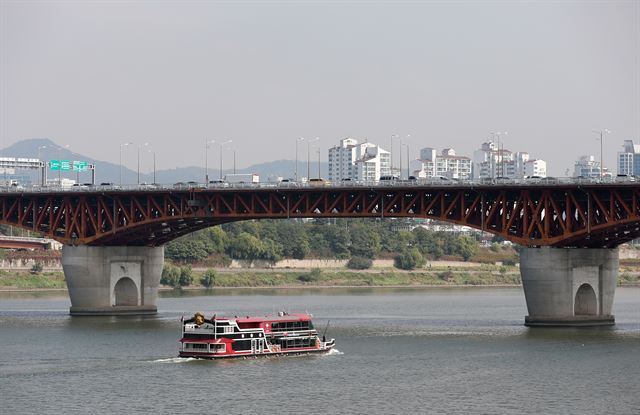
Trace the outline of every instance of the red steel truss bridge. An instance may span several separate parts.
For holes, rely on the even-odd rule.
[[[69,245],[119,246],[158,246],[187,233],[228,222],[253,219],[302,218],[400,218],[404,217],[427,218],[467,226],[494,234],[524,246],[585,247],[612,247],[640,237],[640,183],[529,185],[475,185],[465,184],[430,186],[394,183],[393,185],[334,187],[260,187],[199,188],[103,189],[92,188],[88,189],[0,193],[1,212],[0,223],[22,227]]]

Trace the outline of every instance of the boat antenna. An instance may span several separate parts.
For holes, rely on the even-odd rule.
[[[323,339],[325,336],[330,323],[330,320],[328,320],[327,324],[323,332]]]

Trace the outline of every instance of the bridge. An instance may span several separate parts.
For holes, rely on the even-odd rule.
[[[23,237],[0,235],[0,248],[7,249],[18,249],[41,250],[45,250],[56,249],[55,246],[61,246],[58,242],[54,240],[45,238]]]
[[[362,217],[377,218],[409,217],[428,218],[468,226],[500,236],[524,247],[521,257],[521,271],[529,315],[524,322],[531,325],[577,325],[614,324],[611,312],[618,269],[617,246],[640,236],[640,185],[633,182],[588,183],[536,181],[493,184],[452,182],[448,183],[393,182],[389,183],[345,183],[334,185],[315,183],[250,184],[231,186],[227,184],[128,187],[96,186],[68,190],[40,188],[23,191],[0,192],[0,222],[25,228],[64,243],[63,264],[72,303],[71,314],[155,313],[157,292],[163,261],[163,245],[173,239],[194,231],[228,222],[255,219]]]

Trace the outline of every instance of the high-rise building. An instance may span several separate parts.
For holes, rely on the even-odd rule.
[[[334,181],[340,181],[345,179],[367,181],[377,181],[382,176],[390,174],[390,164],[391,162],[390,153],[379,146],[368,142],[360,143],[351,137],[340,140],[340,144],[330,148],[328,152],[329,162],[329,180]]]
[[[457,156],[454,149],[450,148],[443,149],[439,155],[436,150],[432,148],[424,148],[420,150],[420,158],[414,164],[413,175],[420,178],[439,176],[450,178],[463,179],[468,179],[471,175],[471,158],[464,156]]]
[[[529,159],[529,152],[513,152],[507,149],[499,148],[494,142],[490,141],[482,144],[480,149],[474,152],[473,161],[473,178],[478,179],[503,177],[512,179],[523,178],[527,176],[533,176],[546,177],[546,161],[538,159]]]
[[[627,175],[640,176],[640,145],[634,144],[632,140],[625,140],[623,146],[623,151],[618,152],[617,169],[618,174],[623,175]]]

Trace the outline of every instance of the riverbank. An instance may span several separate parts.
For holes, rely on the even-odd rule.
[[[214,270],[214,275],[211,287],[205,287],[200,284],[200,279],[206,270],[193,271],[193,284],[181,288],[186,290],[238,288],[280,288],[284,289],[297,288],[398,287],[517,287],[522,285],[518,267],[489,267],[484,266],[472,269],[425,269],[410,271],[404,271],[393,269],[357,271],[345,270],[327,270],[313,269],[309,270],[239,269]],[[16,272],[0,271],[0,291],[67,290],[63,272],[46,272],[38,274],[27,272]],[[628,269],[621,269],[618,286],[640,286],[640,273],[632,272]],[[174,288],[162,285],[161,290],[170,290]]]

